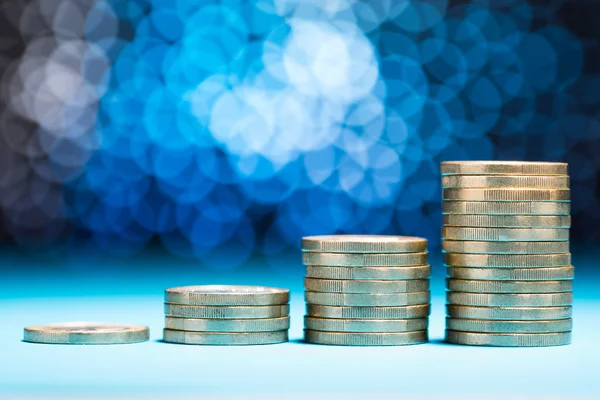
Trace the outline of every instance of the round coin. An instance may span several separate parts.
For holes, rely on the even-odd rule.
[[[149,327],[132,325],[90,322],[70,322],[68,323],[61,323],[38,326],[32,326],[24,328],[24,341],[36,343],[57,344],[84,344],[88,345],[111,344],[125,344],[143,342],[149,340]]]
[[[427,331],[406,332],[394,333],[355,333],[329,332],[317,331],[305,329],[305,342],[316,344],[331,345],[358,346],[384,346],[407,345],[426,343],[428,339],[427,335]]]
[[[452,278],[471,280],[498,281],[504,280],[513,281],[541,281],[570,280],[574,278],[574,266],[567,267],[545,268],[499,268],[447,267],[447,275]]]
[[[482,227],[505,227],[503,228],[519,227],[538,228],[536,227],[567,228],[571,226],[571,216],[520,216],[512,215],[508,216],[502,215],[459,215],[447,214],[443,216],[443,224],[447,226]]]
[[[407,266],[427,264],[428,252],[410,253],[367,254],[331,253],[303,252],[303,260],[304,264],[309,265],[334,266],[358,267],[369,266]]]
[[[536,202],[532,201],[516,202],[478,201],[457,201],[445,200],[442,204],[442,212],[445,214],[473,214],[496,215],[570,215],[570,211],[571,207],[569,202]]]
[[[545,201],[563,201],[565,202],[570,201],[570,189],[540,189],[508,188],[445,188],[442,192],[443,200],[450,200],[479,201],[496,201],[500,202],[517,201],[534,201],[538,202]]]
[[[327,318],[354,319],[385,319],[387,320],[394,319],[424,318],[430,315],[430,305],[428,304],[410,306],[390,307],[374,307],[338,306],[327,306],[311,304],[307,304],[307,314],[312,317]]]
[[[211,319],[244,319],[267,318],[277,318],[289,315],[289,305],[259,306],[197,306],[173,304],[165,303],[164,307],[166,316],[188,318]]]
[[[541,175],[567,175],[568,167],[568,163],[550,162],[536,162],[514,161],[447,161],[441,163],[441,174],[444,175]]]
[[[195,332],[182,331],[167,329],[163,329],[163,340],[170,343],[200,345],[258,345],[282,343],[288,341],[288,330],[270,332],[228,333],[221,332],[217,333]]]
[[[420,292],[429,290],[429,280],[402,280],[390,281],[362,280],[339,280],[325,279],[305,278],[305,286],[306,290],[318,292],[343,293],[397,293]]]
[[[520,254],[515,255],[509,254],[497,254],[491,255],[479,254],[443,253],[444,264],[462,267],[490,267],[503,268],[524,267],[528,268],[537,267],[542,267],[569,266],[571,263],[571,253],[557,254],[544,254],[540,255]]]
[[[428,325],[428,318],[422,318],[386,320],[374,319],[336,319],[320,318],[305,316],[304,320],[306,329],[316,331],[339,332],[405,332],[422,331],[427,329]]]
[[[321,292],[305,291],[306,302],[312,304],[335,306],[400,306],[430,304],[430,291],[406,293],[380,294],[346,293],[325,293]]]
[[[450,317],[446,319],[446,329],[454,331],[492,333],[542,333],[565,332],[571,331],[573,326],[571,318],[555,320],[521,321],[517,320],[511,321],[483,320],[452,318]]]
[[[486,320],[553,320],[569,318],[572,316],[572,306],[548,307],[476,307],[470,306],[446,305],[447,316],[456,318],[460,318]]]
[[[447,289],[453,291],[459,292],[480,293],[546,293],[550,293],[571,292],[573,288],[572,280],[544,281],[492,281],[466,280],[449,278],[447,281]]]
[[[455,187],[464,188],[489,188],[487,187],[499,188],[569,188],[569,177],[565,175],[559,176],[528,176],[524,175],[518,176],[496,175],[497,176],[483,175],[448,175],[442,177],[442,187],[447,188]]]
[[[403,267],[360,267],[362,268],[347,267],[315,266],[309,265],[306,268],[306,276],[311,278],[330,279],[345,279],[368,280],[401,280],[428,279],[431,274],[431,266],[427,265]]]
[[[405,253],[424,252],[427,248],[427,240],[423,238],[403,236],[371,235],[331,235],[327,236],[310,236],[302,238],[302,249],[305,251],[310,251],[330,253]]]
[[[502,347],[535,347],[554,346],[567,345],[571,343],[571,332],[531,334],[508,334],[463,332],[446,330],[445,342],[464,345],[495,346]]]
[[[476,293],[454,292],[447,292],[447,303],[455,305],[482,306],[495,307],[531,307],[540,306],[544,307],[557,306],[567,306],[572,304],[573,300],[572,293],[554,293],[532,294],[488,294]]]
[[[261,332],[280,331],[289,329],[290,323],[290,318],[286,317],[257,319],[194,319],[171,317],[167,316],[165,319],[165,327],[169,329],[186,331],[207,332]]]
[[[289,290],[285,289],[267,287],[255,286],[219,285],[206,285],[202,286],[189,286],[172,288],[165,290],[165,301],[172,304],[199,305],[209,306],[214,305],[236,305],[240,306],[249,305],[275,305],[288,303],[289,299]]]
[[[483,254],[557,254],[569,252],[570,242],[501,242],[479,241],[466,241],[442,240],[442,251],[450,253]]]
[[[442,238],[452,240],[477,241],[498,241],[507,242],[516,241],[520,242],[527,241],[535,242],[539,241],[543,242],[552,241],[569,241],[569,229],[563,228],[551,228],[547,229],[543,228],[530,229],[526,228],[477,228],[455,227],[443,227],[442,229]]]

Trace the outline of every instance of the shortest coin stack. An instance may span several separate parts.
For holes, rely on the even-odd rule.
[[[254,286],[212,285],[169,288],[165,292],[165,327],[163,338],[165,342],[183,344],[210,345],[255,345],[287,342],[290,321],[289,314],[289,290],[285,289]]]
[[[305,319],[305,340],[310,343],[331,345],[364,346],[389,345],[407,345],[427,342],[428,317],[430,312],[429,280],[431,269],[427,262],[427,239],[412,237],[365,235],[306,236],[302,241],[303,261],[306,266],[305,293],[307,304],[307,315]]]

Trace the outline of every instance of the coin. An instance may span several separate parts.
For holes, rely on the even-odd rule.
[[[289,315],[289,305],[257,306],[199,306],[172,304],[165,303],[165,314],[169,316],[186,318],[229,319],[243,319],[266,318],[277,318]]]
[[[514,161],[449,161],[441,163],[441,175],[485,175],[489,174],[494,175],[567,175],[568,167],[568,163],[550,162],[536,162]]]
[[[490,333],[542,333],[565,332],[570,332],[573,326],[571,318],[555,320],[522,321],[518,320],[510,321],[484,320],[452,318],[446,318],[446,329],[454,331]]]
[[[556,306],[567,306],[572,304],[573,298],[572,293],[554,293],[532,294],[488,294],[476,293],[454,292],[451,291],[447,293],[447,300],[449,304],[457,305],[480,306],[500,307],[504,306],[509,307],[528,307],[541,306],[545,307]]]
[[[360,267],[362,268],[348,267],[314,266],[310,265],[306,267],[306,276],[311,278],[334,279],[380,280],[401,280],[426,279],[430,277],[431,273],[431,265],[400,267]]]
[[[553,228],[549,229],[539,228],[534,229],[522,228],[476,228],[454,227],[443,227],[442,229],[442,235],[444,239],[454,240],[477,241],[506,241],[504,242],[516,241],[520,242],[527,241],[538,241],[542,242],[551,241],[569,241],[569,229],[563,228]]]
[[[447,313],[450,317],[459,318],[490,320],[552,320],[568,318],[572,317],[572,306],[548,307],[477,307],[469,306],[447,305],[446,308]]]
[[[443,224],[447,226],[482,227],[501,227],[505,228],[520,227],[537,228],[535,227],[568,228],[571,224],[571,220],[570,216],[524,216],[508,215],[459,215],[447,214],[443,216]]]
[[[430,315],[430,304],[408,306],[392,307],[369,307],[363,306],[359,307],[353,306],[327,306],[311,304],[307,304],[307,314],[314,317],[327,318],[370,319],[397,319],[424,318]]]
[[[458,292],[481,293],[548,293],[571,292],[573,287],[571,280],[545,281],[494,281],[466,280],[449,278],[447,281],[447,289]]]
[[[459,332],[457,331],[446,330],[446,335],[445,340],[450,343],[466,345],[494,346],[505,347],[531,347],[554,346],[567,345],[571,343],[571,332],[531,334],[509,334],[487,333]]]
[[[60,323],[38,326],[32,326],[24,328],[24,341],[28,342],[52,344],[125,344],[143,342],[149,340],[149,327],[133,325],[105,323],[89,322],[70,322],[66,323]]]
[[[428,318],[398,319],[389,320],[373,319],[336,319],[320,318],[305,316],[305,329],[317,331],[338,332],[409,332],[426,330],[428,326]]]
[[[365,266],[407,266],[427,264],[428,252],[411,253],[379,254],[355,254],[331,253],[303,252],[303,260],[304,264],[309,265],[334,266],[360,267]]]
[[[306,290],[318,292],[343,293],[395,293],[420,292],[429,290],[429,280],[398,280],[392,281],[362,280],[337,280],[325,279],[305,278],[305,286]]]
[[[442,251],[451,253],[486,254],[556,254],[569,252],[570,242],[500,242],[478,241],[466,241],[442,240]]]
[[[428,339],[427,335],[427,331],[406,332],[394,333],[350,333],[317,331],[305,329],[305,341],[309,343],[329,345],[362,346],[383,346],[406,345],[426,343]]]
[[[213,333],[181,331],[168,329],[163,329],[163,341],[171,343],[201,345],[257,345],[283,343],[288,341],[288,331],[286,330],[271,332],[222,333],[224,332]]]
[[[502,188],[569,188],[569,177],[565,175],[557,176],[528,176],[524,175],[518,176],[496,175],[497,176],[483,175],[448,175],[442,177],[442,187],[447,188],[453,187],[466,188],[485,188],[489,187]]]
[[[492,255],[478,254],[445,253],[443,257],[446,264],[454,266],[467,267],[494,267],[498,268],[527,267],[544,267],[567,266],[571,265],[571,253],[557,254],[544,254],[540,255],[520,254],[515,255],[509,254],[496,254]]]
[[[166,328],[176,330],[204,332],[254,332],[277,331],[285,330],[289,329],[290,321],[290,317],[285,317],[258,319],[193,319],[172,317],[166,316],[165,323]]]
[[[515,202],[479,201],[471,201],[445,200],[442,204],[442,212],[445,214],[474,214],[497,215],[569,215],[571,207],[569,202],[537,202],[533,201]]]
[[[216,305],[271,305],[284,304],[289,301],[289,290],[285,289],[256,286],[216,285],[206,285],[204,286],[189,286],[172,288],[165,290],[165,301],[168,303],[190,305],[203,305],[207,306]]]
[[[427,248],[427,240],[423,238],[403,236],[371,235],[332,235],[328,236],[310,236],[302,238],[302,247],[304,251],[310,251],[330,253],[405,253],[424,252]]]
[[[380,294],[346,293],[325,293],[321,292],[305,291],[306,302],[312,304],[335,306],[398,306],[430,304],[430,291],[406,293]]]
[[[574,276],[574,266],[567,267],[545,268],[499,268],[447,267],[447,276],[458,279],[493,281],[498,280],[536,281],[553,280],[571,280]]]
[[[534,201],[538,202],[543,201],[570,201],[570,189],[543,189],[507,188],[445,188],[442,192],[442,196],[444,200],[486,201]]]

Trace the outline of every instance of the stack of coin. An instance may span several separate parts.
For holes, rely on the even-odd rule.
[[[165,342],[184,344],[211,345],[252,345],[282,343],[288,341],[289,320],[289,290],[269,287],[251,286],[208,285],[170,288],[165,291],[165,303],[166,325],[163,338]]]
[[[307,305],[307,315],[305,319],[305,340],[310,343],[334,345],[403,345],[423,343],[427,341],[428,318],[430,311],[429,281],[431,269],[428,264],[427,239],[412,237],[365,235],[306,236],[302,240],[303,260],[306,265],[305,294]]]
[[[572,281],[574,272],[569,251],[570,203],[569,180],[566,163],[473,161],[469,162],[445,162],[441,165],[443,193],[443,218],[442,245],[444,261],[447,268],[447,301],[446,342],[468,345],[506,346],[542,346],[565,345],[571,342],[572,318]]]

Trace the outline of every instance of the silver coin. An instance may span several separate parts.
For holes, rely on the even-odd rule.
[[[185,331],[206,332],[259,332],[280,331],[289,329],[290,321],[289,317],[247,319],[194,319],[171,317],[167,316],[165,319],[165,327],[169,329]]]
[[[444,226],[442,229],[442,238],[452,240],[477,241],[494,241],[507,242],[516,241],[520,242],[527,241],[535,242],[560,241],[569,241],[569,229],[565,228],[538,228],[534,229],[522,228],[477,228],[455,227],[448,227]]]
[[[360,280],[341,280],[327,279],[305,278],[304,282],[306,290],[318,292],[343,293],[397,293],[420,292],[429,290],[429,280],[398,280],[394,281]]]
[[[552,320],[568,318],[572,317],[572,306],[548,307],[478,307],[468,306],[446,305],[447,316],[458,318],[476,319],[485,320]]]
[[[224,333],[221,332],[217,333],[196,332],[182,331],[167,329],[163,329],[163,341],[170,343],[200,345],[258,345],[284,343],[288,341],[288,330],[270,332]]]
[[[362,268],[348,267],[316,266],[308,265],[306,268],[306,277],[325,279],[345,279],[368,280],[401,280],[428,279],[431,274],[431,266],[427,265],[403,267],[360,267]]]
[[[562,201],[566,202],[570,201],[570,189],[550,189],[498,188],[446,188],[442,190],[442,196],[444,200],[482,201],[496,201],[500,202],[504,201],[508,202],[515,201],[533,201],[537,202],[548,201],[555,202]]]
[[[386,332],[390,333],[397,332],[410,332],[427,330],[428,326],[428,318],[422,318],[386,320],[374,319],[338,319],[320,318],[305,316],[304,320],[306,329],[315,331],[338,332],[374,332],[379,333]]]
[[[427,264],[428,252],[410,253],[366,254],[331,253],[303,252],[303,260],[304,264],[309,265],[334,266],[358,267],[369,266],[407,266]]]
[[[355,319],[401,319],[424,318],[429,316],[431,307],[427,304],[410,306],[390,307],[346,306],[327,306],[311,304],[306,305],[308,315],[313,317],[326,318]]]
[[[346,293],[325,293],[321,292],[305,291],[306,302],[312,304],[335,306],[400,306],[430,304],[430,291],[406,293],[380,294]]]
[[[444,214],[442,223],[446,226],[473,227],[484,227],[517,228],[521,227],[530,228],[568,228],[572,225],[570,216],[522,216],[512,215],[508,216],[502,215],[464,215]]]
[[[571,206],[569,202],[537,202],[533,201],[513,202],[481,201],[444,200],[442,204],[442,212],[445,214],[473,214],[496,215],[570,215]]]
[[[480,293],[548,293],[571,292],[573,288],[572,281],[568,280],[548,281],[494,281],[466,280],[449,278],[447,281],[447,289],[453,291],[459,292]]]
[[[52,344],[84,344],[88,345],[109,344],[125,344],[143,342],[149,340],[149,327],[133,325],[90,322],[69,322],[67,323],[60,323],[38,326],[32,326],[24,328],[24,341],[28,342]]]
[[[172,304],[165,303],[164,307],[166,316],[189,318],[212,319],[234,319],[277,318],[289,315],[289,305],[259,306],[199,306]]]
[[[545,307],[558,306],[567,306],[572,304],[573,300],[572,293],[554,293],[532,294],[490,294],[476,293],[454,292],[447,292],[447,300],[449,304],[458,305],[500,307],[504,306],[509,307],[530,307],[541,306]]]
[[[289,302],[289,290],[285,289],[257,286],[217,285],[205,285],[201,286],[191,286],[171,288],[165,290],[165,301],[172,304],[199,305],[209,306],[214,305],[272,305],[285,304]]]
[[[569,177],[565,175],[546,176],[534,175],[522,175],[518,176],[500,175],[447,175],[442,177],[442,187],[447,188],[453,187],[466,188],[534,188],[569,188],[570,182]]]
[[[460,267],[447,267],[447,275],[452,278],[471,280],[503,280],[526,281],[563,280],[570,280],[574,278],[574,266],[567,267],[545,268],[535,267],[537,268],[490,268]]]
[[[573,329],[572,318],[554,320],[549,320],[525,321],[517,320],[509,321],[487,320],[468,319],[452,318],[446,318],[446,328],[453,331],[492,333],[542,333],[569,332]]]
[[[305,341],[309,343],[329,345],[358,346],[385,346],[408,345],[426,343],[428,340],[427,331],[406,332],[394,333],[357,333],[329,332],[317,331],[305,329]]]
[[[371,235],[331,235],[327,236],[310,236],[302,238],[302,250],[309,251],[331,253],[405,253],[424,252],[427,248],[427,240],[423,238],[403,236]]]
[[[567,175],[568,167],[568,163],[548,162],[505,161],[447,161],[441,163],[440,171],[442,175],[542,175]]]
[[[494,346],[501,347],[539,347],[567,345],[571,343],[571,332],[531,334],[508,334],[463,332],[446,330],[445,342],[465,345]]]
[[[478,241],[466,241],[442,240],[442,251],[449,253],[484,254],[554,254],[569,253],[570,242],[567,242],[502,242],[494,241],[490,242]]]
[[[557,254],[538,254],[534,255],[528,254],[494,254],[490,255],[480,254],[445,253],[443,256],[445,264],[460,267],[492,267],[499,268],[503,267],[507,268],[520,267],[530,268],[533,267],[546,267],[567,266],[571,265],[571,253]]]

